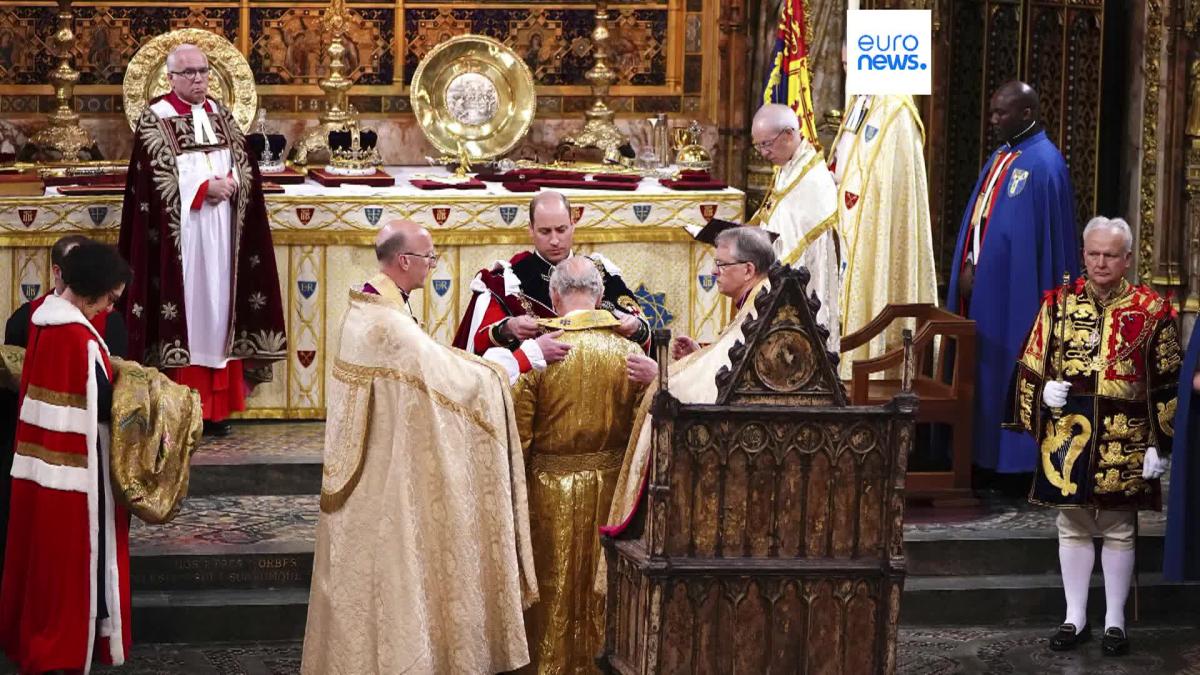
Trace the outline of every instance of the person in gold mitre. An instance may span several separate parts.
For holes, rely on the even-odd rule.
[[[1133,286],[1123,278],[1132,260],[1132,233],[1124,220],[1096,217],[1085,227],[1083,254],[1088,275],[1046,294],[1019,358],[1010,396],[1009,427],[1034,435],[1040,449],[1029,501],[1057,508],[1059,555],[1067,615],[1049,642],[1051,650],[1068,651],[1091,638],[1086,606],[1095,558],[1093,536],[1103,537],[1101,556],[1106,604],[1101,653],[1113,657],[1129,652],[1124,610],[1135,563],[1136,518],[1139,509],[1160,509],[1161,497],[1159,479],[1168,468],[1173,441],[1182,348],[1172,305],[1147,286]]]
[[[711,404],[717,401],[716,377],[719,371],[731,365],[729,352],[734,345],[744,341],[743,325],[758,315],[754,300],[770,290],[769,270],[778,263],[769,235],[758,227],[738,227],[725,230],[716,235],[715,269],[718,292],[735,302],[738,314],[710,345],[701,348],[691,337],[679,336],[672,345],[672,356],[675,360],[669,367],[670,394],[684,404]],[[650,455],[652,420],[649,410],[653,397],[648,393],[639,404],[609,513],[601,533],[615,537],[635,535],[639,500],[645,486]],[[648,357],[634,355],[627,358],[627,367],[631,379],[653,383],[659,366]],[[600,574],[594,587],[597,592],[604,593],[604,575]],[[657,390],[652,383],[648,392]]]
[[[605,281],[593,261],[576,255],[557,264],[548,280],[552,305],[558,317],[541,322],[564,333],[560,339],[573,347],[562,361],[521,376],[513,390],[518,427],[530,469],[529,491],[531,532],[541,600],[526,615],[531,655],[530,673],[567,675],[595,673],[594,659],[603,643],[604,602],[591,592],[600,550],[597,529],[607,513],[643,386],[627,378],[626,357],[643,354],[640,347],[617,332],[620,322],[610,311],[600,309]]]
[[[840,343],[839,321],[840,269],[839,271],[837,188],[821,154],[800,134],[798,117],[792,109],[783,104],[766,104],[759,109],[753,119],[751,133],[754,146],[763,157],[777,167],[772,186],[761,207],[746,225],[758,225],[779,235],[775,245],[780,261],[785,264],[806,267],[812,277],[808,288],[821,300],[821,308],[816,318],[817,322],[828,329],[827,349],[836,354]]]
[[[910,95],[867,95],[851,97],[846,116],[833,144],[829,165],[838,186],[839,231],[842,239],[842,276],[840,306],[842,336],[861,330],[889,304],[920,303],[938,304],[924,154],[924,128]],[[842,355],[839,368],[841,379],[850,379],[853,361],[877,357],[900,344],[902,329],[913,327],[913,321],[895,323],[869,343]]]
[[[312,584],[301,668],[306,675],[493,673],[515,670],[529,663],[523,613],[538,597],[529,530],[524,461],[511,397],[509,372],[485,359],[439,343],[423,332],[407,306],[406,295],[422,285],[437,256],[428,232],[413,223],[402,221],[386,224],[376,246],[382,273],[350,293],[329,381],[324,465]]]

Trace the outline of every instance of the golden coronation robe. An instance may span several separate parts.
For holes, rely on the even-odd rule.
[[[352,291],[329,384],[322,489],[302,672],[309,675],[478,674],[514,670],[529,661],[522,611],[538,598],[528,531],[525,473],[507,374],[500,368],[470,354],[439,344],[423,332],[403,306],[382,296]]]
[[[839,312],[840,278],[838,244],[837,188],[821,154],[808,142],[802,140],[793,157],[776,172],[772,187],[760,208],[746,225],[758,225],[779,235],[775,245],[781,264],[807,268],[811,276],[808,291],[816,294],[822,305],[815,318],[818,323],[828,328],[830,334],[825,347],[832,353],[839,353]]]
[[[831,168],[838,187],[839,230],[842,237],[843,271],[839,306],[842,336],[861,330],[889,304],[914,303],[938,304],[928,197],[928,185],[923,152],[924,130],[911,96],[905,95],[854,96],[835,142]],[[901,344],[903,328],[915,328],[913,320],[898,321],[868,343],[842,355],[839,370],[840,378],[850,380],[852,361],[874,358]]]
[[[643,352],[638,345],[610,330],[619,323],[608,310],[576,311],[545,323],[565,330],[561,340],[573,346],[564,360],[541,371],[526,372],[516,383],[513,394],[520,434],[529,465],[530,520],[540,600],[526,615],[532,662],[529,671],[547,675],[582,675],[596,672],[595,657],[603,645],[604,599],[591,593],[600,553],[598,528],[606,518],[643,387],[629,381],[626,371],[626,356]]]
[[[734,345],[745,340],[743,329],[744,324],[758,315],[754,302],[761,294],[770,293],[770,279],[764,278],[746,295],[734,318],[711,344],[671,364],[668,368],[668,385],[671,395],[683,404],[714,404],[717,398],[716,376],[720,370],[731,366],[729,352]],[[634,519],[648,475],[653,421],[650,409],[659,386],[656,379],[649,386],[638,407],[608,516],[600,532],[610,536],[619,536]],[[599,571],[594,587],[595,593],[606,594],[606,563],[602,557],[598,562]]]

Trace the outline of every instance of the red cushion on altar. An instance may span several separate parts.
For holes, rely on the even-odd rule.
[[[595,173],[591,175],[593,180],[605,182],[627,182],[638,183],[643,179],[640,175],[632,174],[596,173]]]
[[[409,183],[420,189],[427,190],[458,189],[484,189],[487,187],[485,183],[476,179],[458,183],[448,183],[440,181],[420,179],[409,179]]]
[[[532,182],[544,188],[567,189],[581,189],[627,191],[633,191],[637,189],[637,183],[627,182],[594,181],[580,180],[547,179],[537,179]]]
[[[502,187],[511,192],[536,192],[540,190],[540,187],[534,183],[522,181],[507,181],[502,183]]]
[[[670,189],[677,190],[722,190],[728,187],[726,183],[714,180],[703,181],[699,180],[681,180],[659,179],[660,184]]]
[[[712,179],[710,173],[706,170],[685,169],[685,170],[680,171],[680,180],[693,181],[711,181]]]

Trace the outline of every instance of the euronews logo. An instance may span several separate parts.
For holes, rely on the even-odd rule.
[[[852,10],[847,13],[846,70],[846,89],[848,94],[902,94],[927,95],[931,93],[932,81],[932,18],[930,10]]]
[[[921,44],[920,38],[913,33],[906,34],[874,35],[863,35],[859,37],[858,44],[860,51],[857,66],[859,70],[926,70],[929,66],[916,53]]]

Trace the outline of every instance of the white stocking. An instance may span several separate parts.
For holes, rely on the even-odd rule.
[[[1086,611],[1090,581],[1095,558],[1094,546],[1089,542],[1084,546],[1065,546],[1060,544],[1059,553],[1066,604],[1066,614],[1064,623],[1074,624],[1077,632],[1081,632],[1088,620]]]
[[[1125,619],[1124,608],[1128,595],[1135,562],[1135,552],[1131,549],[1111,549],[1103,546],[1101,557],[1106,599],[1105,629],[1116,627],[1125,630]]]

